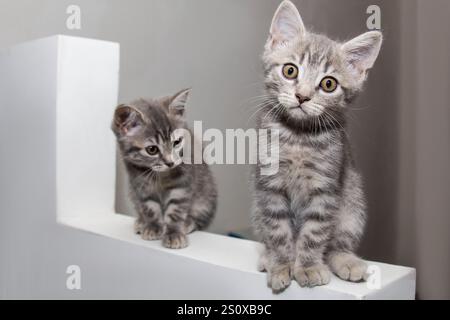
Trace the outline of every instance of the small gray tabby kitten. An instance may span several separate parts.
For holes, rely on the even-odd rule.
[[[349,142],[345,133],[346,121],[346,107],[361,89],[368,71],[373,65],[378,55],[382,41],[382,33],[375,31],[365,33],[345,43],[338,43],[324,36],[307,32],[298,11],[290,1],[284,1],[275,13],[263,56],[265,76],[266,100],[257,119],[258,128],[279,129],[279,169],[276,174],[268,176],[260,175],[258,166],[255,173],[253,222],[257,233],[262,240],[265,249],[261,255],[259,269],[268,273],[268,285],[275,293],[284,290],[293,278],[302,286],[310,287],[327,284],[330,280],[330,270],[342,279],[350,281],[361,281],[365,279],[367,268],[366,263],[354,254],[365,226],[366,205],[360,176],[355,169]]]
[[[152,100],[138,100],[126,105],[119,105],[116,109],[112,125],[112,129],[116,136],[129,177],[131,189],[131,198],[139,215],[135,223],[135,230],[144,240],[154,240],[161,239],[164,246],[170,248],[182,248],[188,246],[187,234],[193,231],[206,228],[212,220],[216,210],[217,194],[215,182],[207,164],[190,164],[183,162],[183,149],[189,147],[182,132],[176,129],[184,129],[188,130],[185,117],[185,105],[190,90],[183,90],[173,96]]]

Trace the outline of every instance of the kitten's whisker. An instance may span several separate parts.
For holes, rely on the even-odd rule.
[[[330,116],[324,113],[324,117],[329,125],[333,127],[335,131],[342,131],[338,129],[334,123],[329,117]],[[330,141],[335,144],[342,144],[341,140],[333,135],[331,135],[328,137],[329,141]]]
[[[263,99],[262,99],[253,106],[252,107],[247,109],[247,110],[250,109],[252,111],[259,108],[261,105],[274,104],[278,102],[274,99],[265,98]]]
[[[279,117],[284,110],[285,107],[283,106],[285,105],[279,104],[278,110],[275,112],[273,116],[276,118]]]
[[[265,115],[263,118],[263,120],[267,119],[270,114],[274,111],[276,112],[280,106],[281,106],[283,105],[279,103],[277,104],[270,109]]]
[[[259,112],[268,107],[271,105],[271,102],[267,101],[259,105],[259,108],[253,112],[249,118],[247,120],[246,125],[248,125],[251,119],[256,116]]]
[[[338,129],[336,126],[336,122],[339,125],[342,131],[347,137],[349,140],[349,135],[346,129],[332,114],[328,113],[326,113],[327,115],[333,119],[335,120],[331,122],[334,124],[335,130],[339,130]]]
[[[248,103],[259,102],[257,101],[273,100],[273,97],[270,95],[260,95],[262,96],[257,96],[249,98],[244,100],[240,105],[243,105],[248,106]]]
[[[137,179],[138,179],[145,175],[150,171],[153,169],[149,168],[145,170],[144,169],[143,173],[142,173],[136,177],[134,178]]]
[[[336,124],[338,124],[344,132],[345,130],[345,129],[341,123],[330,113],[323,108],[322,110],[320,105],[316,104],[312,104],[311,107],[314,108],[316,109],[314,110],[322,111],[322,113],[327,115],[327,116],[332,118],[334,120],[330,122],[336,130],[337,129]],[[331,120],[330,118],[329,120]]]

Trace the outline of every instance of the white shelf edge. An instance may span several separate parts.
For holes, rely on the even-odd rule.
[[[171,255],[194,260],[213,265],[235,270],[259,277],[265,282],[266,273],[258,272],[256,268],[259,251],[262,245],[254,241],[229,237],[202,231],[196,231],[188,236],[190,245],[186,248],[177,250],[164,248],[159,241],[146,241],[141,239],[139,235],[134,234],[133,229],[134,218],[126,215],[110,213],[112,214],[94,218],[82,217],[60,217],[58,223],[70,227],[117,240],[144,247]],[[415,281],[415,269],[406,267],[377,262],[367,261],[369,265],[378,266],[381,273],[381,289],[370,289],[366,283],[353,283],[342,280],[333,275],[329,284],[312,289],[299,287],[294,281],[286,291],[291,294],[296,290],[330,290],[357,299],[368,299],[377,295],[378,291],[387,290],[395,283],[401,281]],[[286,293],[282,293],[277,296],[281,297]]]

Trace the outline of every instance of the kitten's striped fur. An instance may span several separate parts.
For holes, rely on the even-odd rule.
[[[346,107],[360,90],[368,69],[373,65],[381,44],[381,33],[370,32],[344,44],[337,43],[323,36],[310,33],[305,30],[299,13],[291,2],[284,1],[275,14],[263,57],[265,76],[266,100],[257,119],[257,128],[279,129],[279,170],[275,175],[263,176],[256,167],[254,179],[254,203],[253,218],[255,229],[266,249],[261,256],[259,270],[268,272],[268,285],[276,292],[286,289],[293,277],[301,286],[313,286],[327,284],[330,279],[330,270],[344,280],[359,281],[364,279],[367,265],[354,254],[363,232],[366,208],[361,179],[355,168],[346,131]],[[319,81],[326,76],[332,76],[338,80],[339,86],[332,94],[320,90]],[[282,68],[287,62],[298,66],[299,74],[296,79],[290,80],[283,77]],[[302,103],[295,94],[308,98]]]
[[[127,169],[131,186],[130,194],[138,215],[135,225],[135,230],[144,240],[151,240],[162,239],[164,246],[171,248],[182,248],[188,245],[186,235],[192,231],[206,228],[210,223],[216,211],[217,195],[216,186],[212,175],[207,164],[190,164],[182,162],[183,150],[184,139],[175,145],[174,141],[181,138],[176,135],[176,129],[187,129],[184,114],[184,107],[189,90],[184,90],[174,96],[153,100],[138,100],[126,105],[121,105],[117,107],[112,127],[117,137],[121,153]],[[150,155],[146,150],[150,146],[158,147],[158,154]]]

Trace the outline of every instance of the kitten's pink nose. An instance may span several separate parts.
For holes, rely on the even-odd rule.
[[[303,103],[308,101],[311,100],[309,97],[303,96],[301,94],[297,94],[295,95],[300,105]]]

